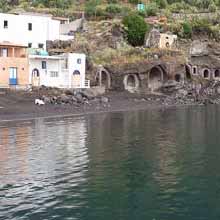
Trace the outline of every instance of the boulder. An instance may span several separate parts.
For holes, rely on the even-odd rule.
[[[109,102],[109,98],[105,97],[101,97],[100,101],[103,103],[108,103]]]
[[[209,53],[208,44],[209,43],[205,41],[203,42],[199,40],[194,40],[191,45],[190,50],[190,55],[193,56],[207,56]]]
[[[89,100],[93,99],[95,97],[93,91],[91,89],[88,89],[81,91],[82,96]]]
[[[60,97],[61,102],[64,103],[69,103],[71,100],[71,98],[65,94],[62,94]]]
[[[81,93],[76,93],[75,97],[77,101],[77,103],[82,103],[83,101],[83,97]]]

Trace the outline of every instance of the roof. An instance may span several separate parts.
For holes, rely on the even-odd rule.
[[[69,21],[69,18],[63,17],[51,17],[55,20],[65,21]]]
[[[29,58],[32,59],[47,59],[56,60],[60,60],[61,58],[62,57],[54,56],[49,56],[35,55],[29,55]]]
[[[16,44],[6,41],[2,41],[4,42],[0,42],[0,46],[5,46],[12,47],[16,47],[27,48],[27,46],[26,45]]]
[[[50,14],[41,13],[33,12],[21,12],[17,14],[19,15],[23,15],[36,16],[48,17],[52,17],[52,15]]]

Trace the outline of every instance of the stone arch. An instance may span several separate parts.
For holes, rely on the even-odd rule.
[[[202,70],[204,71],[202,72],[203,74],[203,76],[205,79],[209,79],[210,77],[210,70],[206,68]]]
[[[162,66],[154,66],[150,71],[148,77],[148,87],[153,91],[154,91],[160,88],[165,80],[167,79],[167,75],[165,71],[160,67]]]
[[[98,72],[96,76],[96,81],[98,81],[100,87],[101,86],[102,86],[108,89],[111,88],[111,78],[110,74],[106,69],[102,68],[98,71]]]
[[[190,65],[185,65],[185,69],[186,79],[191,79],[191,73],[192,69]]]
[[[134,92],[138,90],[140,86],[140,81],[137,75],[135,74],[129,74],[125,76],[123,81],[124,87],[124,89],[130,92]]]
[[[220,78],[220,70],[219,69],[215,69],[214,72],[214,78]]]

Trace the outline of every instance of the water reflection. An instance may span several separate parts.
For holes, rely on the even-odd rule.
[[[80,206],[84,204],[83,202],[68,205],[63,203],[59,198],[65,197],[70,199],[77,195],[82,198],[80,190],[71,194],[71,190],[75,191],[75,188],[87,181],[86,177],[88,158],[86,142],[87,130],[85,119],[81,118],[75,119],[70,119],[66,118],[61,120],[52,120],[42,119],[34,120],[30,123],[10,123],[9,127],[3,124],[0,129],[1,139],[0,149],[1,153],[0,162],[0,218],[6,217],[7,213],[7,219],[17,219],[16,215],[22,215],[24,219],[29,219],[36,215],[42,216],[46,215],[45,211],[49,205],[50,208],[56,206],[60,203],[59,207],[72,208]],[[10,214],[6,211],[10,209]],[[61,216],[56,214],[59,218]]]
[[[42,119],[19,123],[0,123],[0,219],[78,219],[82,220],[113,219],[176,219],[180,220],[191,219],[219,219],[220,213],[218,206],[220,199],[216,196],[220,190],[219,182],[220,180],[219,151],[220,137],[218,133],[220,121],[220,109],[215,107],[194,107],[182,109],[167,109],[119,113],[106,113],[76,118]]]

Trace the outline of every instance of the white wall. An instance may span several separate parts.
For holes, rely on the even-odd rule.
[[[4,41],[8,41],[16,44],[20,44],[28,46],[28,43],[32,43],[32,47],[34,48],[38,48],[38,44],[40,43],[44,44],[44,48],[46,48],[46,41],[49,40],[54,40],[59,39],[60,23],[58,20],[54,20],[50,17],[48,16],[26,15],[20,15],[8,14],[0,13],[0,42]],[[8,28],[4,29],[4,20],[8,20]],[[28,31],[28,23],[32,23],[32,31]]]
[[[68,54],[64,54],[60,56],[46,56],[48,57],[41,56],[29,55],[29,83],[32,84],[32,73],[34,69],[38,69],[38,70],[40,74],[40,85],[62,88],[71,88],[72,86],[72,76],[74,71],[79,71],[80,73],[80,86],[83,88],[85,84],[85,76],[86,58],[85,54],[69,53]],[[58,73],[58,77],[51,77],[50,72],[52,71],[57,71]],[[65,70],[63,64],[66,57],[68,60],[68,68],[66,69]],[[47,69],[42,69],[42,61],[46,61],[47,65]],[[77,63],[77,59],[81,59],[81,64]]]
[[[32,73],[35,68],[39,70],[40,76],[40,86],[45,85],[43,86],[65,88],[69,87],[68,86],[68,72],[61,72],[61,62],[59,58],[57,59],[44,59],[43,57],[41,58],[31,58],[31,56],[30,55],[29,62],[29,76],[30,84],[32,84]],[[58,77],[51,77],[51,71],[55,71],[58,72]],[[42,69],[42,61],[46,61],[47,69]]]
[[[80,72],[81,87],[83,87],[85,83],[85,76],[86,60],[86,56],[85,54],[75,53],[69,53],[68,56],[68,62],[69,74],[70,78],[75,70],[76,72],[76,70]],[[81,59],[81,64],[78,64],[77,61],[79,59]]]

